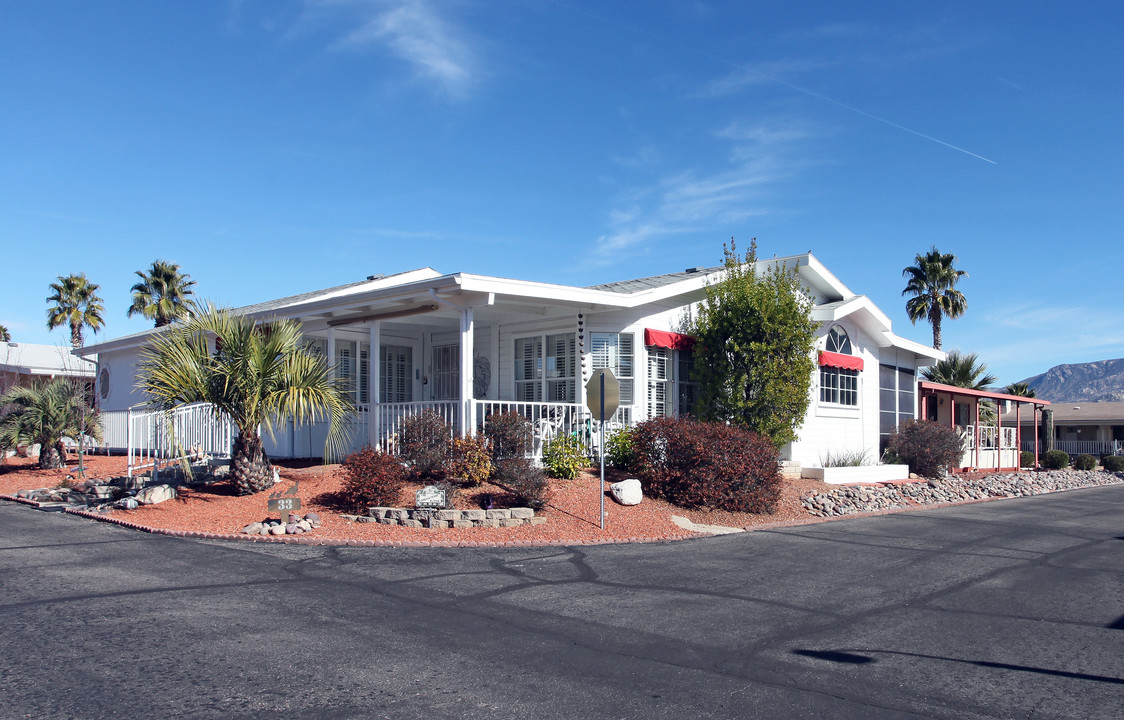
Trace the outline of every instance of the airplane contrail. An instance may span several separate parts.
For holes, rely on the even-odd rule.
[[[632,32],[645,35],[660,42],[676,46],[684,50],[713,61],[740,70],[756,72],[760,77],[805,95],[837,106],[870,119],[954,150],[993,165],[999,165],[996,161],[968,150],[874,114],[833,98],[781,79],[762,73],[747,65],[741,64],[638,27],[600,16],[557,0],[552,0],[555,4],[603,23],[617,26]]]

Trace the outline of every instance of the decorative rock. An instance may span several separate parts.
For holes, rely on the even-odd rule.
[[[517,527],[523,524],[524,521],[522,519],[510,518],[499,518],[500,527]]]
[[[403,519],[398,522],[404,527],[409,527],[418,528],[423,527],[422,522],[417,520],[409,519]]]
[[[297,523],[289,523],[284,526],[286,534],[296,534],[298,527]]]
[[[436,519],[449,521],[462,519],[462,513],[460,510],[446,509],[436,511]]]
[[[475,521],[473,522],[479,527],[492,528],[496,528],[500,526],[500,520],[493,518],[487,518],[483,520]]]
[[[285,526],[278,524],[279,525],[274,525],[269,528],[269,533],[272,535],[278,536],[286,534],[286,530]]]
[[[483,520],[486,516],[485,510],[480,509],[471,509],[462,511],[462,515],[463,519],[471,521]]]
[[[368,516],[376,518],[381,518],[385,517],[390,508],[386,507],[377,506],[375,507],[368,507]]]
[[[165,484],[147,487],[138,492],[136,496],[136,501],[141,504],[147,505],[160,503],[177,497],[176,490],[170,485]]]
[[[474,526],[474,522],[472,520],[460,519],[450,521],[450,523],[452,528],[455,528],[459,529],[464,528],[470,528]]]
[[[304,531],[311,531],[312,527],[311,523],[307,519],[303,519],[297,523],[298,527]]]
[[[242,533],[253,535],[260,534],[262,527],[262,523],[258,522],[255,522],[248,525],[242,529]]]
[[[306,514],[304,519],[308,522],[314,527],[318,527],[321,523],[321,518],[316,512],[310,512]]]
[[[529,524],[534,526],[546,524],[548,518],[536,516],[531,518],[528,520]]]
[[[534,510],[530,508],[510,508],[510,517],[517,519],[526,520],[534,517]]]
[[[508,509],[492,509],[485,511],[487,519],[497,519],[495,520],[510,518],[512,512]]]
[[[643,498],[641,484],[638,479],[633,478],[610,484],[611,495],[620,505],[631,506],[640,504]]]
[[[119,509],[128,510],[133,510],[137,508],[139,504],[135,498],[127,497],[117,502],[116,505]]]

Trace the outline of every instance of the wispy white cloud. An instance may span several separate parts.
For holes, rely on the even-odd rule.
[[[591,262],[596,265],[608,265],[626,253],[659,240],[712,228],[716,225],[728,226],[752,216],[773,212],[769,205],[773,185],[793,175],[801,165],[794,155],[794,146],[811,133],[802,123],[775,120],[755,124],[733,123],[715,133],[713,137],[730,145],[726,162],[717,169],[690,168],[667,174],[649,184],[630,188],[620,192],[608,218],[609,230],[599,238]]]
[[[449,99],[463,99],[479,77],[479,54],[468,30],[454,19],[447,4],[437,4],[424,0],[306,0],[305,22],[320,21],[330,16],[348,25],[329,46],[336,51],[364,52],[372,48],[383,49],[409,64],[418,78],[435,84],[442,94]]]

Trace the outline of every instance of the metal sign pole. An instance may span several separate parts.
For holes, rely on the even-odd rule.
[[[603,531],[605,527],[605,510],[604,506],[605,484],[605,431],[604,427],[605,419],[605,376],[601,373],[600,378],[600,476],[600,527]]]

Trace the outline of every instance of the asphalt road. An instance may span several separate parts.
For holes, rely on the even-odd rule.
[[[143,534],[70,516],[0,502],[0,718],[199,717],[284,718],[908,718],[1124,718],[1124,485],[1051,495],[658,545],[472,550],[307,547],[190,540]]]

